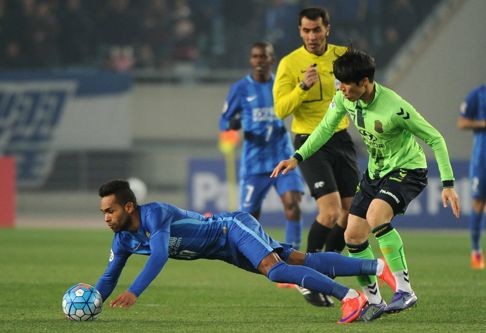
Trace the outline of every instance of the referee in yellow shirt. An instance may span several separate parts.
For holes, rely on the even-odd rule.
[[[299,32],[304,44],[284,57],[279,63],[273,88],[274,108],[277,117],[282,119],[293,115],[291,130],[295,134],[294,145],[297,150],[305,141],[323,117],[336,91],[337,82],[333,74],[333,61],[346,51],[346,47],[329,44],[327,40],[330,30],[330,21],[328,12],[323,8],[305,8],[299,14]],[[359,179],[359,172],[356,153],[351,137],[346,130],[349,124],[347,117],[342,120],[333,136],[319,151],[299,165],[312,195],[317,202],[318,214],[309,231],[307,252],[330,251],[341,252],[345,246],[344,235],[348,213]],[[309,303],[318,306],[332,306],[333,302],[328,296],[300,288],[301,292]]]

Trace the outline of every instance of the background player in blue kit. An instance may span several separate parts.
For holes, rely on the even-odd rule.
[[[471,257],[471,269],[484,269],[484,259],[480,243],[484,220],[483,216],[486,204],[486,106],[486,85],[483,84],[477,87],[470,92],[461,106],[460,111],[460,115],[457,122],[458,128],[466,130],[472,130],[474,134],[469,173],[471,185],[472,203],[472,210],[470,214],[470,226],[472,250]]]
[[[305,254],[294,249],[290,245],[277,242],[267,235],[254,217],[244,212],[222,213],[207,217],[195,212],[184,210],[166,203],[154,202],[139,206],[128,182],[123,180],[112,180],[101,186],[98,193],[101,198],[100,209],[104,216],[104,221],[114,232],[114,236],[108,266],[96,285],[105,302],[110,296],[129,257],[133,254],[147,255],[148,259],[144,267],[129,288],[118,296],[109,304],[113,307],[130,307],[160,272],[169,258],[188,260],[203,259],[213,259],[222,260],[248,271],[262,274],[272,281],[291,283],[331,295],[342,301],[342,317],[337,323],[348,323],[357,319],[366,301],[362,294],[335,281],[327,276],[374,275],[383,275],[384,263],[380,258],[374,260],[351,258],[335,253],[311,253]]]
[[[262,203],[269,190],[274,186],[283,204],[286,220],[285,241],[298,250],[301,242],[302,224],[300,204],[302,194],[304,190],[303,180],[299,171],[291,172],[281,179],[271,179],[270,175],[275,165],[283,158],[290,156],[293,150],[290,136],[286,129],[283,121],[277,118],[274,112],[272,91],[274,80],[271,68],[274,63],[274,50],[271,44],[264,42],[257,42],[252,45],[250,53],[250,63],[252,72],[232,85],[226,99],[220,121],[220,131],[236,130],[242,128],[244,137],[240,167],[240,210],[251,213],[256,219],[260,218]]]

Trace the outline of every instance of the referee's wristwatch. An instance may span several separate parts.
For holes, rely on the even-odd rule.
[[[303,90],[306,91],[310,89],[311,88],[307,86],[304,81],[302,81],[299,83],[299,87]]]

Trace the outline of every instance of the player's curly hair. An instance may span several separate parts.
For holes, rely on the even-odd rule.
[[[137,205],[136,197],[134,193],[130,188],[129,182],[125,180],[117,179],[116,180],[112,180],[100,186],[98,193],[101,198],[114,194],[119,204],[123,206],[128,202],[132,202],[136,207]]]

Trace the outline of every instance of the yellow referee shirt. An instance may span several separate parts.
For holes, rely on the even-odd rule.
[[[295,50],[283,58],[279,63],[273,88],[274,109],[277,116],[282,119],[287,117],[292,114],[293,118],[291,128],[293,133],[300,134],[310,134],[322,119],[336,91],[336,80],[333,74],[333,61],[346,51],[346,47],[331,44],[327,44],[327,51],[322,55],[318,56],[307,51],[304,46]],[[319,76],[319,81],[306,91],[302,90],[299,85],[307,68],[313,64],[317,64],[317,69]],[[349,126],[349,120],[345,116],[336,129],[336,132],[345,129]]]

